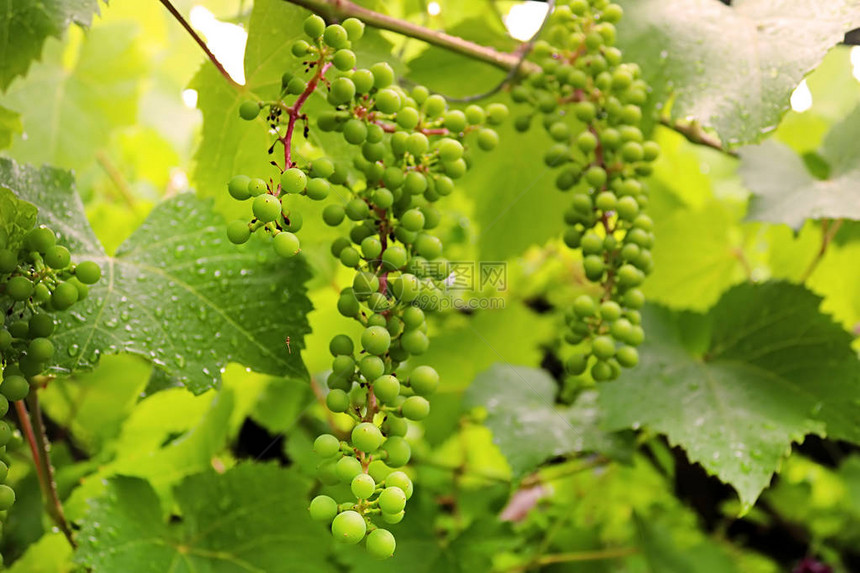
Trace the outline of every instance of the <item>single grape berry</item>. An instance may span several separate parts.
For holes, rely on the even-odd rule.
[[[288,194],[294,194],[303,192],[307,184],[307,176],[303,171],[297,168],[289,168],[283,172],[280,179],[281,191]]]
[[[227,226],[227,236],[230,241],[235,244],[243,244],[250,238],[251,232],[249,225],[243,220],[237,220],[230,222]]]
[[[346,30],[350,41],[360,40],[363,35],[365,26],[363,22],[355,18],[348,18],[341,23],[342,27]]]
[[[420,396],[409,396],[401,406],[401,411],[404,417],[411,420],[418,421],[422,420],[428,416],[430,411],[430,404],[426,399]]]
[[[291,258],[300,252],[300,242],[297,236],[291,232],[286,231],[282,231],[275,236],[273,240],[273,248],[278,255],[287,258]]]
[[[407,464],[411,457],[411,448],[409,444],[404,438],[394,436],[388,438],[385,442],[383,448],[387,452],[386,464],[391,467],[401,467]]]
[[[12,251],[5,249],[0,249],[0,274],[7,274],[12,272],[18,267],[18,260],[16,255]]]
[[[364,452],[371,453],[379,448],[384,438],[379,428],[374,424],[367,422],[362,422],[354,427],[351,433],[351,439],[353,446]]]
[[[333,24],[326,27],[323,34],[323,41],[329,46],[336,49],[341,49],[346,48],[349,44],[348,32],[341,26],[337,24]]]
[[[337,541],[348,544],[357,544],[364,538],[366,531],[366,524],[365,520],[357,511],[347,510],[334,517],[332,524],[332,534]]]
[[[328,434],[322,434],[315,439],[313,449],[317,454],[324,458],[329,458],[335,456],[340,450],[340,442],[334,435]]]
[[[337,514],[338,509],[336,501],[332,498],[326,495],[317,495],[311,502],[309,508],[310,515],[313,520],[325,523],[330,523]]]
[[[81,283],[88,285],[96,284],[101,277],[101,269],[97,264],[91,261],[85,261],[76,265],[75,270],[75,275]]]
[[[369,475],[365,473],[360,473],[354,477],[350,485],[350,488],[354,496],[359,499],[367,499],[371,497],[375,491],[376,484],[373,478]]]
[[[9,487],[5,485],[0,485],[0,511],[5,511],[12,507],[16,500],[15,492]]]
[[[54,353],[54,347],[50,340],[46,338],[35,338],[29,343],[28,350],[28,356],[39,362],[44,362],[50,359]]]
[[[25,398],[29,392],[29,384],[23,376],[15,375],[6,376],[4,371],[4,378],[0,384],[0,393],[12,402]]]
[[[65,310],[78,301],[79,295],[79,291],[74,285],[67,281],[61,283],[56,286],[51,296],[51,302],[55,309],[60,310]]]
[[[389,333],[384,327],[378,326],[370,326],[364,330],[361,336],[362,347],[369,353],[377,356],[385,354],[388,350],[391,342],[391,337]]]
[[[316,39],[323,35],[326,28],[325,21],[319,16],[314,14],[309,16],[303,23],[303,29],[306,35],[312,39]]]
[[[429,366],[423,365],[415,368],[409,376],[409,383],[414,392],[421,396],[427,396],[435,392],[439,383],[439,376],[435,369]]]
[[[30,280],[22,276],[16,276],[8,280],[6,284],[6,294],[14,300],[17,301],[23,301],[29,298],[33,294],[34,286]]]
[[[395,514],[404,510],[406,502],[406,496],[401,488],[394,486],[386,487],[379,496],[378,503],[381,510],[386,513]]]
[[[37,227],[29,232],[25,241],[26,245],[31,249],[39,252],[40,253],[45,253],[48,249],[56,244],[56,237],[53,231],[46,227]]]
[[[260,105],[254,101],[248,100],[241,103],[239,107],[239,114],[242,119],[250,121],[255,119],[259,115],[260,109]]]
[[[350,49],[339,49],[334,55],[332,59],[333,66],[341,71],[347,71],[353,69],[356,63],[356,56]]]
[[[281,212],[281,205],[279,200],[272,195],[267,194],[263,194],[255,197],[252,207],[253,213],[256,218],[265,223],[271,222],[277,219]]]
[[[247,200],[251,195],[249,188],[251,178],[245,175],[234,175],[228,183],[228,193],[234,198],[238,200]]]
[[[366,542],[366,549],[372,556],[382,560],[392,556],[396,548],[395,536],[385,529],[377,528],[368,534]]]

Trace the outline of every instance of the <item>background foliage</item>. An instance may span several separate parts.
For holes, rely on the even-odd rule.
[[[541,155],[551,142],[539,128],[522,135],[505,126],[493,155],[476,152],[475,167],[443,203],[442,236],[450,260],[507,262],[504,309],[441,313],[431,323],[432,349],[420,358],[443,377],[430,417],[409,435],[415,453],[416,501],[397,531],[397,556],[381,564],[358,552],[329,546],[329,537],[306,517],[306,498],[318,490],[310,441],[327,423],[343,429],[344,420],[325,417],[316,397],[329,365],[328,340],[349,325],[334,309],[339,287],[348,276],[328,260],[331,230],[306,206],[302,257],[276,265],[266,249],[236,248],[224,239],[223,218],[237,216],[223,189],[231,174],[266,172],[270,142],[264,121],[241,122],[236,108],[248,96],[275,97],[306,11],[282,0],[176,2],[185,15],[200,3],[221,21],[247,29],[243,86],[228,84],[157,1],[0,0],[0,148],[0,233],[7,239],[33,219],[53,225],[76,255],[100,262],[106,276],[60,328],[55,378],[41,391],[61,499],[82,543],[75,552],[40,512],[40,492],[24,449],[12,455],[17,503],[10,512],[1,550],[15,573],[76,571],[383,571],[772,572],[789,570],[809,556],[839,571],[860,571],[860,366],[857,353],[860,330],[860,51],[837,43],[860,22],[856,0],[803,1],[745,0],[726,5],[713,0],[627,1],[618,44],[639,63],[654,88],[649,104],[664,121],[651,126],[664,152],[649,183],[656,236],[642,364],[611,384],[584,387],[564,378],[559,337],[561,313],[585,287],[580,260],[558,240],[568,199],[554,189]],[[452,96],[491,88],[505,73],[479,62],[390,32],[370,32],[359,45],[359,64],[385,60],[409,79]],[[371,8],[505,50],[516,47],[500,18],[515,2],[445,2],[432,17],[423,2],[362,2]],[[298,152],[307,157],[352,153],[329,135],[313,130]],[[812,106],[794,112],[789,99],[805,76]],[[693,144],[678,132],[704,133],[723,149]]]

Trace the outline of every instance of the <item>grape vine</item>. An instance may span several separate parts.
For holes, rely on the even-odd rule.
[[[576,377],[588,371],[595,382],[618,378],[622,367],[631,368],[639,362],[636,347],[645,340],[639,310],[644,304],[644,296],[639,287],[652,268],[653,222],[644,211],[648,204],[648,192],[642,179],[653,171],[651,163],[659,156],[659,147],[654,141],[646,141],[640,126],[649,89],[636,64],[624,63],[621,51],[615,47],[615,24],[622,18],[623,8],[606,0],[571,0],[558,6],[550,17],[545,38],[535,43],[533,54],[541,68],[510,91],[513,101],[530,106],[530,111],[515,118],[515,127],[520,131],[528,130],[536,115],[554,142],[544,155],[546,166],[561,169],[554,183],[559,190],[572,193],[571,206],[563,215],[567,228],[562,239],[569,248],[581,250],[585,278],[600,286],[596,293],[577,296],[565,318],[569,329],[564,339],[575,348],[565,361],[568,372]]]
[[[315,497],[308,508],[313,519],[329,524],[334,538],[349,545],[364,542],[368,553],[384,559],[395,553],[395,537],[371,519],[394,525],[403,519],[406,503],[413,493],[413,483],[401,468],[409,462],[412,449],[405,437],[410,421],[420,421],[430,413],[429,399],[439,384],[439,374],[430,366],[417,366],[404,376],[401,366],[412,356],[424,354],[429,344],[425,312],[436,309],[448,271],[439,237],[431,233],[440,223],[440,213],[432,204],[455,191],[454,181],[469,169],[471,144],[489,152],[498,144],[498,134],[491,126],[503,122],[509,113],[504,104],[449,109],[445,98],[417,85],[408,92],[396,84],[394,72],[386,62],[358,69],[351,43],[361,38],[365,26],[356,18],[328,26],[315,14],[304,22],[305,39],[297,40],[290,51],[304,63],[309,78],[287,73],[282,78],[282,100],[274,102],[243,101],[238,112],[244,120],[255,120],[262,109],[285,154],[276,182],[239,174],[228,181],[228,193],[237,200],[251,200],[254,219],[230,222],[226,233],[232,242],[245,243],[253,232],[271,234],[274,251],[290,258],[300,252],[301,200],[323,201],[333,194],[343,200],[327,204],[322,216],[325,223],[336,228],[349,219],[353,226],[331,244],[331,254],[344,266],[355,271],[352,284],[341,291],[336,307],[342,316],[361,322],[360,351],[350,336],[338,333],[331,341],[332,366],[325,403],[330,412],[348,415],[355,423],[347,441],[326,433],[317,438],[313,447],[322,460],[318,471],[323,484],[349,483],[354,499],[339,503],[327,494]],[[301,107],[315,91],[323,93],[331,109],[317,115],[314,125],[323,132],[336,132],[360,151],[350,168],[343,161],[321,158],[306,162],[295,161],[292,148],[297,122],[309,123]]]
[[[3,313],[3,324],[0,330],[0,363],[3,375],[0,384],[0,417],[6,417],[11,403],[23,400],[27,397],[38,375],[44,372],[54,354],[54,346],[50,339],[55,329],[54,312],[65,311],[88,296],[88,286],[97,283],[101,276],[101,269],[95,262],[86,261],[73,264],[68,248],[57,244],[57,237],[51,229],[41,226],[28,231],[20,248],[0,247],[0,309]],[[5,482],[9,471],[10,459],[5,453],[23,440],[20,433],[7,421],[0,421],[0,483]],[[15,491],[4,483],[0,488],[0,511],[7,511],[16,501]]]

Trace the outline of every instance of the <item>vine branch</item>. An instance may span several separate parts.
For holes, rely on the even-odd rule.
[[[660,123],[665,126],[677,132],[683,136],[690,142],[698,145],[702,145],[716,150],[735,158],[739,157],[737,152],[726,147],[723,144],[718,138],[706,132],[698,121],[694,120],[690,121],[681,121],[673,120],[667,117],[660,117]]]
[[[421,40],[431,44],[489,64],[503,70],[508,71],[519,65],[524,73],[533,73],[539,69],[537,65],[530,62],[523,62],[520,66],[520,54],[504,52],[452,35],[380,13],[360,6],[348,0],[284,0],[291,3],[305,8],[321,16],[329,21],[338,21],[351,17],[357,18],[373,27],[398,33],[405,36]]]
[[[825,219],[822,222],[822,231],[823,233],[821,245],[816,255],[807,267],[799,279],[801,283],[805,283],[814,272],[826,253],[828,247],[831,242],[840,229],[843,223],[842,219],[837,220]]]
[[[25,434],[32,453],[39,483],[45,502],[46,509],[49,515],[68,540],[72,548],[77,546],[66,518],[58,495],[49,454],[50,447],[41,414],[41,410],[36,392],[32,391],[26,400],[30,406],[30,413],[23,400],[16,401],[15,406],[22,429]]]
[[[169,0],[158,0],[188,33],[200,47],[213,64],[225,79],[234,87],[241,87],[230,75],[224,67],[210,50],[204,41],[190,25],[188,22]]]

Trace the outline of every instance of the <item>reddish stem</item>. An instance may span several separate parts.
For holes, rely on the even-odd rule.
[[[291,144],[296,122],[301,118],[300,110],[303,105],[316,88],[323,77],[332,64],[329,62],[324,62],[324,55],[321,55],[319,60],[316,63],[317,71],[308,83],[305,89],[298,97],[292,105],[286,108],[289,118],[287,130],[281,141],[284,146],[285,170],[294,166],[291,157]]]
[[[40,486],[42,480],[43,472],[40,461],[39,454],[39,450],[31,422],[24,402],[19,400],[14,402],[15,409],[18,415],[20,426],[27,440],[33,459],[36,472],[40,479]]]

